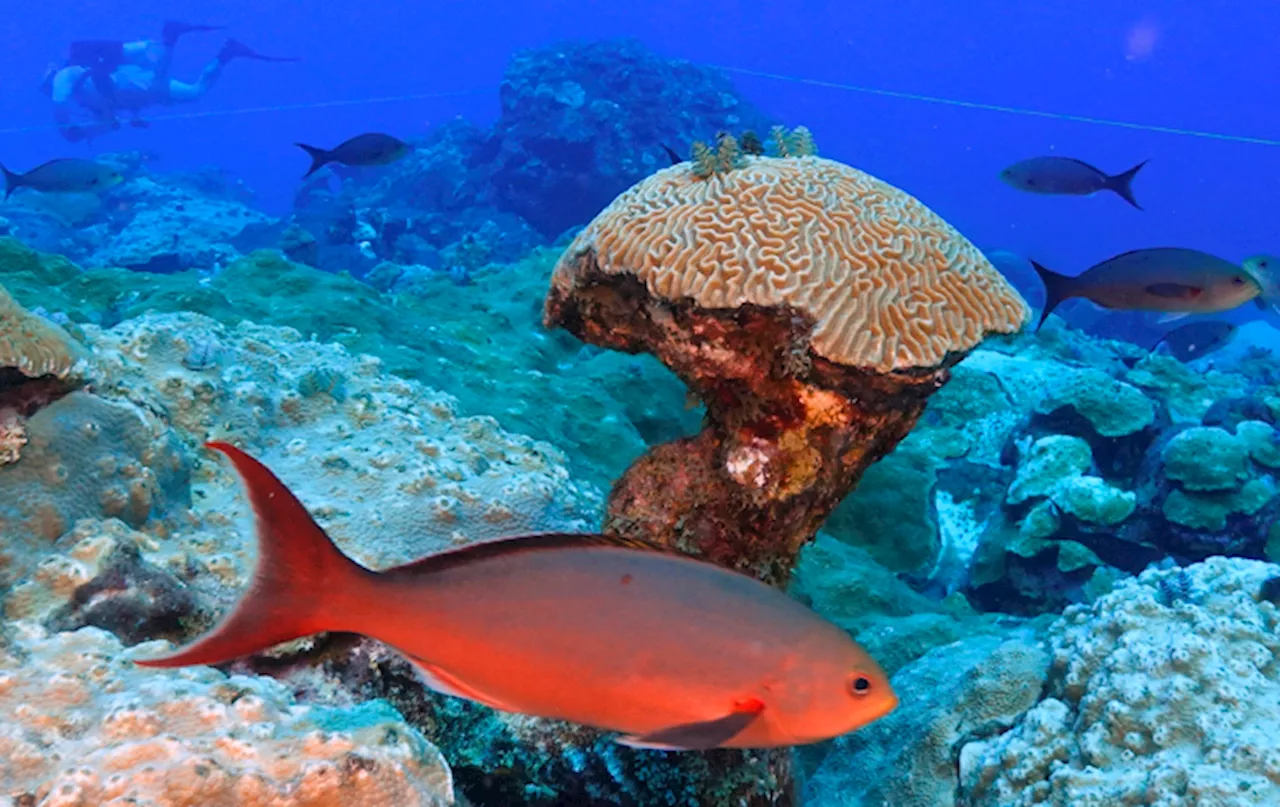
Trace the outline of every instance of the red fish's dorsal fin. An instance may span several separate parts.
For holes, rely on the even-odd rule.
[[[267,649],[282,642],[328,630],[345,629],[338,621],[350,610],[341,605],[357,595],[374,575],[342,554],[299,501],[277,477],[261,463],[229,443],[213,442],[206,447],[222,452],[232,461],[246,488],[256,519],[258,554],[256,568],[250,587],[233,609],[210,633],[169,655],[137,661],[142,666],[169,667],[219,663]]]
[[[677,552],[672,548],[643,539],[595,533],[559,533],[547,532],[490,539],[447,550],[389,569],[384,570],[383,574],[402,573],[420,574],[441,571],[515,553],[575,548],[607,547],[676,555],[691,561],[696,559]]]

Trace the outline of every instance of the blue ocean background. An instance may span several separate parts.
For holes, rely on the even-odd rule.
[[[920,0],[889,4],[826,2],[611,3],[607,2],[325,3],[172,2],[160,13],[152,3],[51,1],[5,16],[0,68],[0,160],[16,170],[55,157],[137,148],[160,156],[156,170],[175,171],[218,165],[248,183],[268,212],[284,214],[307,161],[291,142],[335,143],[361,131],[382,130],[412,139],[458,115],[485,127],[497,117],[501,76],[513,52],[566,39],[638,38],[661,56],[792,77],[788,79],[731,73],[742,94],[770,115],[811,127],[826,153],[908,189],[955,224],[984,250],[1008,249],[1070,274],[1126,249],[1167,244],[1200,248],[1235,261],[1275,246],[1273,181],[1280,169],[1280,147],[1182,133],[1188,131],[1277,139],[1280,122],[1280,50],[1274,46],[1276,11],[1264,2],[1240,0],[1227,14],[1191,0],[1156,3],[948,3]],[[165,110],[150,130],[125,129],[88,147],[64,144],[50,128],[48,102],[37,91],[40,77],[74,39],[156,37],[164,18],[213,23],[264,52],[303,57],[296,65],[233,63],[204,103]],[[1107,194],[1091,200],[1021,195],[995,181],[998,171],[1013,160],[1044,153],[1074,156],[1115,172],[1152,159],[1135,185],[1145,216]],[[1002,107],[1129,122],[1129,128],[857,92],[830,85],[851,85]],[[221,42],[218,34],[190,36],[179,45],[176,76],[195,75]],[[438,98],[393,100],[437,92]]]
[[[14,641],[44,679],[67,657],[126,659],[137,642],[188,640],[234,600],[251,568],[250,511],[223,460],[200,447],[206,439],[238,440],[275,468],[347,552],[380,568],[475,538],[530,532],[599,530],[611,486],[644,451],[703,429],[706,409],[658,359],[590,345],[542,320],[548,278],[567,239],[631,182],[669,163],[661,142],[645,143],[642,166],[594,153],[548,172],[561,185],[495,201],[494,177],[535,177],[536,125],[525,123],[512,169],[485,137],[502,118],[504,80],[518,81],[522,101],[539,94],[554,49],[615,48],[634,73],[652,77],[681,59],[725,76],[743,104],[724,107],[813,132],[822,155],[865,171],[915,196],[985,252],[1036,310],[1044,291],[1027,258],[1070,276],[1125,250],[1169,246],[1199,249],[1234,262],[1280,250],[1275,196],[1280,167],[1280,9],[1261,0],[1133,2],[773,2],[629,3],[588,0],[413,2],[46,0],[0,16],[0,164],[18,173],[60,156],[120,160],[129,176],[94,209],[81,196],[19,191],[0,215],[0,283],[37,321],[57,323],[101,365],[18,415],[10,405],[28,379],[0,365],[0,651],[19,620],[44,620]],[[405,661],[375,642],[339,639],[229,666],[277,710],[267,718],[289,742],[316,728],[352,736],[379,726],[441,764],[470,805],[716,804],[713,787],[772,790],[777,770],[795,775],[801,805],[871,807],[922,782],[955,796],[963,783],[951,758],[993,724],[1039,755],[1020,732],[1054,691],[1050,631],[1061,657],[1088,657],[1097,669],[1123,668],[1099,645],[1163,641],[1211,618],[1266,625],[1251,641],[1280,657],[1273,606],[1280,600],[1280,314],[1250,305],[1189,320],[1261,321],[1221,352],[1187,363],[1151,349],[1170,324],[1147,312],[1112,312],[1072,299],[1042,333],[994,338],[954,367],[908,436],[868,468],[798,561],[788,594],[847,631],[893,676],[904,706],[890,719],[785,757],[673,756],[622,749],[603,735],[522,722],[462,699],[425,691]],[[60,138],[39,82],[75,40],[158,38],[165,19],[227,27],[180,40],[173,77],[192,81],[229,36],[295,64],[234,60],[202,101],[146,111],[145,121],[82,144]],[[1010,163],[1043,154],[1082,159],[1114,175],[1148,160],[1132,187],[1143,211],[1106,192],[1087,197],[1023,194],[998,179]],[[294,143],[332,146],[366,131],[433,145],[397,165],[329,169],[318,176],[334,194],[303,186],[309,159]],[[95,476],[75,502],[33,466],[53,459],[24,429],[71,406],[48,442],[87,468],[127,469],[141,505]],[[187,692],[181,679],[143,679],[130,667],[94,694],[84,726],[101,723],[111,691]],[[205,213],[250,233],[184,240],[182,228]],[[41,496],[67,525],[51,537],[23,503]],[[1195,765],[1214,766],[1227,753],[1188,729]],[[657,95],[642,87],[622,114],[681,127],[637,100]],[[106,616],[69,602],[105,579]],[[134,546],[125,572],[83,549]],[[602,191],[587,205],[566,191],[599,169]],[[1213,671],[1200,675],[1201,714],[1220,708]],[[1195,599],[1213,586],[1266,616]],[[0,730],[21,703],[19,688],[0,691]],[[104,423],[98,448],[81,450],[79,424]],[[529,209],[553,210],[564,232],[540,231]],[[1091,608],[1087,627],[1061,629],[1067,607]],[[274,219],[255,231],[241,214],[244,201]],[[566,112],[548,138],[560,149],[575,125]],[[986,783],[1014,778],[992,750]],[[1253,758],[1280,759],[1267,726]],[[139,511],[122,525],[111,507],[125,498]],[[133,237],[142,260],[115,261]],[[182,176],[213,168],[231,183]],[[715,84],[686,72],[690,94]],[[1051,739],[1077,743],[1081,722]],[[316,710],[296,720],[289,697]],[[426,765],[424,794],[440,784]],[[718,124],[690,135],[713,141]]]

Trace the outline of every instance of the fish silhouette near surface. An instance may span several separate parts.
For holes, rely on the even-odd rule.
[[[1169,320],[1192,314],[1216,313],[1232,309],[1259,297],[1263,287],[1248,269],[1202,251],[1173,247],[1160,247],[1126,252],[1106,260],[1073,277],[1058,274],[1031,260],[1045,287],[1046,300],[1037,330],[1056,307],[1068,298],[1085,298],[1106,309],[1156,311],[1165,313]]]
[[[1122,173],[1110,176],[1092,165],[1076,159],[1052,156],[1042,156],[1021,161],[1003,170],[999,176],[1005,183],[1019,190],[1033,193],[1063,195],[1089,195],[1106,190],[1114,192],[1135,208],[1142,210],[1132,192],[1131,183],[1140,170],[1146,165],[1147,160]]]
[[[104,191],[121,183],[124,177],[112,167],[97,162],[76,158],[64,158],[49,161],[20,175],[0,166],[5,182],[5,199],[9,198],[16,189],[25,187],[43,192],[64,193]]]
[[[410,145],[392,136],[380,133],[367,133],[350,138],[332,149],[325,149],[301,143],[294,144],[309,154],[313,162],[303,178],[308,177],[322,167],[330,163],[359,167],[385,165],[393,163],[404,157],[413,150]]]
[[[243,479],[258,522],[258,564],[250,587],[229,615],[206,635],[167,656],[136,661],[143,666],[164,667],[220,663],[321,631],[355,632],[380,640],[410,659],[430,688],[502,710],[571,721],[622,734],[618,742],[636,747],[672,750],[779,747],[820,741],[852,731],[893,711],[898,701],[884,672],[845,632],[782,593],[751,577],[646,544],[598,535],[544,534],[472,544],[376,573],[345,557],[281,481],[259,462],[228,443],[208,445],[228,456]]]
[[[1222,321],[1204,321],[1187,323],[1171,330],[1163,335],[1152,349],[1157,351],[1162,348],[1175,358],[1184,363],[1192,361],[1207,355],[1225,346],[1234,336],[1238,329],[1233,323]]]

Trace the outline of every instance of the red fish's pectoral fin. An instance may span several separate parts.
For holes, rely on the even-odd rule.
[[[411,656],[406,656],[414,665],[426,685],[436,692],[473,701],[501,711],[518,712],[519,710],[479,691],[443,669]]]
[[[1203,293],[1203,288],[1177,283],[1158,283],[1150,285],[1145,288],[1146,292],[1155,296],[1172,299],[1184,299],[1188,300],[1195,299]]]
[[[628,735],[615,738],[616,743],[634,748],[657,750],[707,750],[721,747],[752,724],[763,712],[764,704],[755,698],[742,704],[726,716],[708,721],[677,725],[641,736]]]

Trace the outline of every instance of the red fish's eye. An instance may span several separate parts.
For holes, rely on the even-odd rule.
[[[1242,277],[1238,277],[1233,278],[1233,283],[1236,285],[1243,285],[1245,281]]]
[[[871,681],[866,676],[858,675],[852,679],[850,687],[853,694],[857,696],[862,696],[868,694],[872,687]]]

